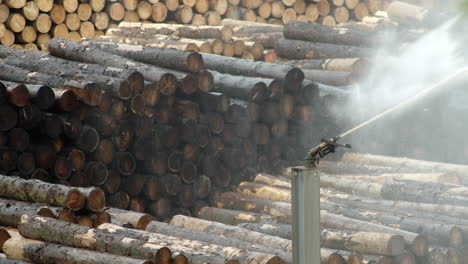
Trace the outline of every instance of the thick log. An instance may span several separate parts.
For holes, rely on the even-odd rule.
[[[292,258],[291,254],[285,251],[271,248],[268,248],[264,246],[260,246],[256,243],[246,242],[248,241],[236,239],[232,237],[228,237],[218,236],[198,230],[177,225],[170,224],[154,221],[147,226],[146,231],[160,234],[194,240],[207,243],[212,243],[212,241],[216,241],[216,244],[221,246],[230,247],[242,248],[248,251],[257,252],[276,255],[282,258],[286,262],[292,262]],[[181,215],[176,215],[175,217],[183,216]]]
[[[93,47],[97,47],[108,52],[122,56],[127,58],[146,63],[169,68],[195,73],[200,72],[203,68],[203,61],[201,56],[199,53],[191,51],[183,51],[172,49],[167,49],[152,47],[145,47],[107,42],[94,40],[86,40],[81,42],[82,45]]]
[[[118,191],[118,192],[112,194],[107,197],[108,203],[110,206],[121,209],[127,209],[129,205],[130,201],[130,196],[126,193],[122,191]]]
[[[395,173],[396,174],[388,173],[390,174],[385,174],[369,176],[351,175],[340,175],[341,177],[345,177],[351,179],[371,182],[383,184],[388,181],[410,180],[424,182],[429,182],[443,184],[451,184],[458,185],[462,183],[462,180],[457,176],[450,173],[407,173],[403,174]]]
[[[257,43],[261,45],[266,49],[270,49],[274,48],[274,44],[276,40],[284,38],[282,33],[280,32],[275,32],[271,33],[260,33],[244,36],[238,36],[234,37],[234,40],[238,41],[247,42],[245,41],[253,42]]]
[[[277,237],[270,236],[256,232],[241,228],[220,223],[189,217],[181,215],[177,215],[172,218],[171,223],[178,226],[195,229],[201,231],[207,232],[221,236],[228,236],[232,238],[257,244],[272,248],[280,249],[284,251],[292,251],[292,242],[288,240]]]
[[[260,77],[284,80],[286,84],[285,88],[291,91],[297,90],[304,78],[303,72],[299,69],[287,66],[277,67],[279,66],[273,63],[256,62],[210,54],[202,54],[205,68],[213,71],[217,71],[222,73],[236,75],[241,75],[253,77]]]
[[[257,78],[250,77],[238,76],[227,74],[222,74],[218,72],[214,71],[210,71],[212,74],[214,79],[215,91],[225,94],[230,97],[231,97],[247,101],[262,102],[268,97],[268,92],[267,85],[273,80],[269,79]]]
[[[367,32],[348,28],[336,27],[332,27],[318,24],[314,24],[297,21],[293,21],[286,24],[284,28],[284,34],[285,38],[316,42],[355,46],[373,46],[378,39],[377,35]]]
[[[391,256],[397,256],[404,253],[404,247],[405,243],[403,237],[398,235],[379,233],[363,232],[328,230],[321,230],[321,245],[330,248],[341,249],[371,254]]]
[[[17,227],[21,219],[21,215],[39,216],[50,217],[56,217],[52,211],[52,210],[42,204],[36,203],[31,203],[5,199],[0,199],[0,224],[6,226]]]
[[[279,237],[290,240],[292,239],[292,226],[287,224],[271,222],[244,222],[246,223],[241,223],[236,226],[243,228],[268,235],[272,236]]]
[[[106,263],[114,263],[149,264],[153,262],[149,261],[136,259],[104,253],[64,246],[56,244],[23,238],[22,236],[16,236],[4,242],[3,249],[5,253],[8,257],[42,264],[65,263],[85,263],[89,264]]]
[[[105,193],[98,187],[89,187],[87,188],[77,188],[86,198],[86,209],[87,209],[93,212],[100,212],[104,209],[105,205]]]
[[[350,58],[371,56],[374,51],[368,48],[363,48],[359,47],[342,45],[323,43],[318,43],[299,40],[284,39],[276,42],[275,47],[275,51],[278,56],[291,59],[315,59],[338,58]],[[294,49],[290,49],[290,47],[294,47]]]
[[[259,183],[278,188],[289,189],[291,188],[291,183],[289,179],[283,177],[275,176],[264,173],[260,173],[255,176],[254,181],[255,183]]]
[[[64,186],[63,185],[46,183],[38,180],[25,180],[16,177],[0,176],[0,193],[2,197],[10,198],[19,200],[45,203],[53,205],[66,207],[76,211],[83,208],[86,200],[84,195],[78,189]]]
[[[278,257],[266,254],[251,252],[236,248],[226,248],[212,244],[207,244],[192,240],[158,234],[136,230],[125,229],[114,225],[104,224],[99,227],[99,230],[108,233],[122,234],[130,238],[142,240],[152,243],[158,241],[164,241],[167,243],[174,243],[172,248],[178,249],[176,245],[183,247],[196,249],[199,253],[206,253],[210,255],[222,256],[228,259],[236,259],[240,261],[240,263],[249,263],[252,261],[258,261],[259,264],[265,264],[269,263],[273,264],[285,262]],[[193,254],[193,251],[186,251],[180,250],[185,253]],[[205,248],[201,246],[205,244]]]

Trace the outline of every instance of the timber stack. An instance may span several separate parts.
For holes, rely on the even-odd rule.
[[[0,2],[0,40],[3,45],[32,49],[45,49],[47,41],[54,37],[63,37],[71,40],[78,41],[82,38],[91,38],[105,34],[108,29],[116,28],[120,22],[132,22],[204,25],[220,25],[222,19],[230,19],[281,25],[291,21],[300,21],[333,26],[349,22],[353,23],[368,20],[374,20],[373,15],[380,10],[385,10],[390,1],[384,0],[278,0],[271,1],[249,0],[166,0],[162,1],[148,0],[32,0],[5,0]],[[433,8],[431,4],[425,8]]]
[[[99,186],[105,193],[107,202],[111,207],[149,213],[159,220],[169,220],[172,215],[179,213],[190,215],[201,206],[206,205],[210,194],[235,189],[241,181],[250,181],[258,172],[279,173],[283,168],[297,164],[307,153],[295,146],[310,146],[303,142],[300,135],[306,127],[314,126],[318,130],[306,133],[311,142],[334,128],[320,104],[322,96],[345,96],[339,89],[331,89],[310,81],[303,83],[303,72],[297,68],[269,63],[248,61],[216,55],[162,48],[137,46],[84,39],[80,44],[60,38],[55,38],[48,42],[49,53],[0,46],[2,91],[1,131],[1,158],[0,167],[2,174],[79,187]]]

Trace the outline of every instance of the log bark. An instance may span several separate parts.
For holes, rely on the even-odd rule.
[[[170,246],[176,250],[180,247],[186,247],[188,250],[180,250],[186,254],[193,254],[194,250],[190,251],[189,248],[193,248],[198,252],[210,255],[221,256],[230,259],[236,259],[240,261],[240,263],[251,263],[252,261],[256,261],[260,264],[267,264],[285,263],[279,257],[266,254],[251,252],[236,248],[226,248],[212,244],[201,243],[201,242],[153,233],[136,230],[125,229],[114,225],[104,224],[99,227],[99,230],[108,233],[121,234],[131,238],[146,241],[149,243],[155,243],[159,241],[160,245],[164,241],[164,243],[173,244]],[[203,244],[205,247],[201,248]]]
[[[16,177],[0,176],[0,192],[2,197],[10,198],[14,199],[27,201],[40,202],[58,206],[61,206],[69,208],[73,210],[79,210],[83,208],[86,200],[85,197],[78,189],[56,184],[51,184],[36,180],[25,180]]]
[[[182,226],[176,225],[153,221],[147,227],[146,231],[154,233],[194,240],[206,243],[211,243],[215,240],[217,245],[228,247],[242,248],[248,251],[257,252],[276,255],[282,258],[285,262],[289,263],[292,262],[292,258],[291,253],[281,250],[270,248],[264,246],[260,246],[256,243],[253,243],[231,237],[230,238],[219,236],[204,232],[200,230],[195,230],[191,228],[187,228]],[[175,217],[183,216],[181,215],[176,215]]]
[[[245,229],[220,223],[189,217],[181,215],[177,215],[172,218],[171,223],[178,226],[195,229],[201,231],[207,232],[221,236],[228,236],[232,238],[257,244],[267,247],[279,249],[285,251],[292,251],[292,242],[288,240],[277,237],[270,236]]]
[[[261,233],[272,236],[279,237],[290,240],[292,239],[292,229],[291,225],[281,223],[269,222],[263,222],[259,223],[253,222],[247,222],[245,223],[241,223],[236,226],[247,229],[252,231]]]
[[[245,42],[246,41],[255,42],[262,45],[265,49],[270,49],[274,48],[274,44],[276,40],[284,38],[282,33],[280,32],[274,32],[270,33],[266,33],[256,34],[245,36],[234,37],[234,40],[239,41]]]
[[[397,173],[393,174],[389,173],[390,174],[384,174],[372,176],[348,175],[344,174],[339,176],[344,177],[351,179],[376,183],[383,184],[387,181],[411,180],[416,181],[425,182],[429,182],[443,184],[450,184],[457,185],[461,184],[462,180],[458,176],[448,173],[413,173],[401,174]]]
[[[284,66],[280,67],[272,63],[258,62],[248,61],[235,58],[225,57],[212,54],[202,54],[205,68],[213,71],[217,71],[221,73],[254,77],[260,77],[284,80],[287,85],[284,87],[288,90],[293,91],[297,89],[304,78],[303,72],[296,68]]]
[[[321,233],[322,240],[321,241],[321,245],[329,248],[341,249],[371,254],[391,256],[397,256],[404,253],[404,245],[405,243],[403,237],[398,235],[379,233],[345,231],[329,230],[322,230]]]
[[[365,59],[359,58],[339,58],[335,59],[322,59],[300,60],[276,61],[274,63],[288,65],[294,67],[302,69],[325,70],[329,71],[352,72],[362,72],[367,67],[367,63]]]
[[[260,198],[274,201],[291,202],[291,194],[290,190],[286,190],[269,186],[267,185],[257,183],[245,182],[241,182],[237,188],[237,192],[248,195],[254,196]]]
[[[30,239],[26,239],[21,236],[17,236],[6,241],[3,247],[4,252],[8,257],[27,261],[31,261],[35,263],[47,264],[60,263],[85,263],[89,264],[106,263],[112,262],[113,263],[149,264],[152,263],[151,261],[134,259],[127,257],[113,255],[106,253],[101,253],[93,251],[54,244]],[[60,222],[68,225],[66,222]]]
[[[275,51],[278,56],[291,59],[314,59],[337,58],[347,58],[362,57],[371,56],[374,51],[370,49],[352,46],[341,45],[324,43],[319,43],[303,41],[299,40],[284,39],[276,42],[275,47]],[[294,49],[290,49],[290,47],[294,47]]]
[[[266,184],[266,185],[278,188],[289,189],[291,188],[291,183],[289,179],[275,176],[264,173],[260,173],[255,176],[254,181],[256,183]]]

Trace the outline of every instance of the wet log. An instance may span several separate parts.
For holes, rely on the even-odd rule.
[[[241,223],[237,225],[239,227],[254,231],[255,232],[261,233],[272,236],[279,237],[290,240],[292,239],[292,226],[287,224],[271,222],[259,222],[261,223],[253,222],[247,222],[245,223]]]
[[[0,199],[0,224],[6,226],[17,227],[21,219],[21,215],[39,216],[48,217],[55,217],[55,216],[52,210],[43,204],[35,203],[30,203],[13,200],[4,199]]]
[[[323,43],[310,42],[299,40],[284,39],[276,42],[275,47],[275,51],[277,55],[284,58],[295,59],[315,59],[338,58],[346,58],[365,57],[373,55],[373,50],[366,48],[351,46]],[[295,49],[291,49],[292,46]]]
[[[257,244],[272,248],[280,249],[284,251],[292,251],[292,242],[288,240],[277,237],[270,236],[245,229],[220,223],[189,217],[181,215],[177,215],[172,218],[171,223],[175,225],[198,230],[214,234],[221,236],[228,236],[232,238]]]
[[[56,184],[51,184],[36,180],[26,180],[16,177],[0,176],[0,192],[2,197],[20,200],[45,203],[53,205],[66,207],[76,211],[81,209],[84,207],[86,199],[84,195],[78,189]]]
[[[371,254],[391,256],[397,256],[403,254],[405,243],[403,237],[398,235],[379,233],[346,231],[330,230],[321,230],[321,245],[330,248],[341,249]]]
[[[236,239],[232,237],[227,237],[217,236],[203,231],[176,225],[153,221],[147,227],[146,231],[154,233],[183,238],[207,243],[211,243],[215,240],[217,245],[228,247],[242,248],[248,251],[257,252],[276,255],[282,258],[286,262],[292,262],[292,255],[286,251],[270,248],[253,243],[242,240]],[[182,216],[180,215],[176,215],[175,217]]]
[[[121,44],[94,40],[86,40],[81,42],[82,45],[98,48],[117,55],[138,61],[159,66],[195,73],[200,72],[203,68],[203,61],[201,56],[199,53],[191,51],[185,51],[152,47],[145,47],[125,44]]]
[[[275,63],[257,62],[244,60],[230,57],[226,57],[212,54],[202,54],[205,68],[209,70],[216,71],[227,74],[248,76],[253,77],[259,77],[283,80],[287,83],[285,89],[292,91],[296,90],[300,85],[304,78],[303,72],[299,69],[287,66],[278,67]]]
[[[316,42],[355,46],[363,46],[367,47],[375,45],[375,42],[379,40],[376,35],[365,31],[361,31],[354,29],[338,27],[332,27],[318,24],[314,24],[297,21],[287,22],[284,28],[284,34],[285,38]]]
[[[443,184],[450,184],[459,185],[462,181],[459,177],[450,173],[409,173],[401,174],[397,173],[393,174],[383,174],[372,176],[348,175],[344,174],[339,176],[356,180],[372,182],[376,183],[383,184],[387,181],[411,180],[416,181],[425,182],[429,182]]]
[[[148,264],[152,263],[151,261],[134,259],[127,257],[119,256],[82,249],[75,248],[66,246],[34,240],[26,239],[21,236],[15,236],[4,243],[3,250],[7,256],[11,258],[34,262],[34,263],[45,264],[63,263],[67,261],[71,263],[86,263],[90,264],[103,263],[115,263]],[[64,223],[70,225],[65,222],[61,222]]]

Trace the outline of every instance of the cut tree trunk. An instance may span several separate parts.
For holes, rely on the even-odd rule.
[[[367,66],[366,60],[361,58],[339,58],[335,59],[322,59],[300,60],[276,61],[274,63],[288,65],[294,67],[302,69],[325,70],[331,71],[350,72],[360,72],[364,71]]]
[[[278,56],[291,59],[315,59],[338,58],[350,58],[371,56],[374,52],[373,50],[366,48],[351,46],[332,44],[324,43],[318,43],[298,40],[284,39],[276,42],[275,47],[275,51]],[[295,47],[292,50],[291,47]]]
[[[380,233],[362,232],[331,230],[321,230],[321,246],[331,248],[340,249],[365,253],[390,256],[397,256],[403,254],[405,243],[403,237],[397,235]]]
[[[274,218],[271,216],[254,213],[251,213],[242,211],[232,210],[225,209],[212,207],[203,207],[198,211],[196,215],[197,217],[205,220],[223,223],[227,225],[235,225],[246,222],[251,223],[249,222],[256,223],[262,221],[270,221]]]
[[[10,198],[20,200],[51,204],[52,205],[67,207],[73,210],[79,210],[83,208],[85,204],[86,198],[78,189],[61,185],[47,183],[36,180],[26,180],[16,177],[0,176],[0,192],[2,197]]]
[[[267,99],[268,95],[267,85],[273,80],[270,79],[258,78],[239,76],[227,74],[222,74],[218,72],[214,71],[209,71],[213,75],[214,81],[215,91],[222,93],[230,97],[239,99],[247,101],[253,101],[258,103],[262,102]]]
[[[156,220],[151,216],[147,214],[124,210],[113,208],[110,209],[106,211],[111,215],[112,218],[124,223],[127,223],[131,225],[135,228],[141,230],[145,230],[147,226],[150,222]]]
[[[353,46],[373,46],[378,39],[378,37],[371,33],[348,28],[336,27],[331,27],[318,24],[305,23],[303,22],[296,21],[285,24],[284,33],[285,38],[316,42],[335,44]]]
[[[0,199],[0,224],[6,226],[17,227],[21,219],[21,215],[39,216],[50,217],[56,217],[52,211],[52,210],[42,204],[34,203],[30,203],[13,200],[4,199]]]
[[[237,188],[237,192],[269,200],[287,202],[291,202],[291,191],[273,187],[266,185],[257,183],[247,182],[241,182]]]
[[[271,63],[249,61],[235,58],[227,57],[211,54],[202,54],[205,68],[210,70],[228,74],[249,76],[252,77],[259,77],[277,79],[285,81],[285,88],[290,91],[298,89],[304,78],[303,72],[299,69],[287,66],[278,67],[278,65]]]
[[[190,51],[184,51],[169,49],[164,49],[152,47],[144,47],[125,44],[121,44],[94,40],[86,40],[81,42],[82,45],[96,47],[105,51],[124,57],[138,61],[159,66],[195,73],[200,72],[203,68],[203,61],[201,55],[196,52]]]

